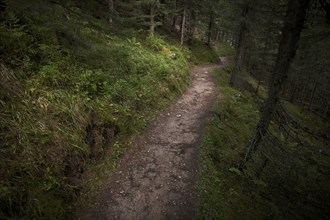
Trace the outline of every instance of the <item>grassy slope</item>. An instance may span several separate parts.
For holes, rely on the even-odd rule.
[[[248,219],[297,219],[302,218],[313,219],[326,219],[328,215],[330,194],[328,185],[329,181],[329,153],[326,142],[321,139],[311,137],[304,133],[300,133],[301,141],[309,145],[304,146],[290,139],[286,143],[282,135],[272,124],[271,129],[281,142],[285,144],[285,154],[281,156],[276,145],[262,146],[265,150],[256,156],[248,165],[248,171],[244,176],[236,167],[244,152],[244,146],[254,130],[259,117],[258,102],[252,93],[245,91],[237,91],[228,86],[230,70],[216,72],[215,77],[219,85],[222,95],[214,107],[214,113],[202,146],[202,156],[201,160],[202,168],[201,178],[198,184],[199,198],[199,219],[235,219],[239,218]],[[300,113],[300,109],[296,106],[285,102],[284,105],[293,116],[309,127],[319,130],[325,134],[329,131],[329,126],[313,115]],[[258,176],[255,170],[259,170],[263,161],[257,158],[263,158],[267,154],[271,160]],[[319,154],[320,149],[323,153]]]
[[[197,60],[200,54],[207,54],[208,59],[203,61],[214,61],[218,58],[206,46],[198,46],[193,54],[187,49],[166,41],[161,37],[148,37],[147,33],[117,26],[110,27],[105,19],[97,18],[104,9],[96,2],[82,1],[78,4],[70,1],[65,2],[65,7],[57,3],[39,0],[32,1],[28,4],[22,0],[9,0],[6,10],[1,12],[0,29],[0,77],[0,139],[0,219],[15,218],[40,219],[62,219],[68,217],[73,208],[70,204],[82,190],[79,181],[81,175],[86,169],[86,165],[103,155],[105,159],[87,169],[91,172],[107,167],[111,167],[96,173],[94,177],[101,178],[115,166],[115,162],[129,144],[129,137],[138,132],[147,124],[157,111],[167,105],[185,89],[189,82],[189,60]],[[176,60],[170,58],[171,52],[176,54]],[[94,184],[88,185],[92,192]]]
[[[194,41],[189,47],[193,55],[191,59],[191,62],[196,65],[198,65],[206,63],[214,63],[219,61],[219,57],[215,50],[214,49],[207,46],[203,43],[198,41]]]
[[[18,1],[9,1],[5,12],[1,14],[0,46],[1,52],[0,134],[1,140],[0,171],[0,218],[25,218],[64,219],[73,207],[69,205],[80,191],[77,181],[91,159],[103,155],[107,155],[107,163],[115,164],[116,159],[124,152],[125,146],[129,145],[129,137],[146,126],[157,111],[167,105],[185,89],[189,81],[189,56],[198,58],[199,54],[192,54],[186,49],[167,43],[160,37],[149,37],[142,31],[110,27],[106,21],[92,16],[94,10],[86,11],[85,9],[96,5],[78,5],[68,2],[65,8],[59,4],[36,0],[29,3]],[[176,53],[175,61],[168,56],[172,53]],[[206,47],[197,50],[203,51]]]

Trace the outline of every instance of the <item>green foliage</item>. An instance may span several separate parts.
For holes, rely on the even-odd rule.
[[[196,42],[192,53],[186,48],[175,46],[157,35],[152,37],[145,31],[114,26],[109,26],[107,12],[101,3],[88,1],[51,1],[35,0],[28,3],[23,0],[6,0],[0,14],[0,154],[0,219],[67,219],[74,208],[70,205],[76,196],[80,194],[81,186],[86,186],[84,193],[89,194],[95,187],[95,181],[90,185],[77,183],[83,171],[91,170],[98,181],[114,167],[118,158],[124,153],[131,135],[135,134],[145,127],[157,111],[166,106],[185,89],[189,81],[189,60],[193,58],[198,63],[219,61],[213,50]],[[93,158],[102,156],[106,155],[104,160],[94,167],[89,165]],[[146,4],[158,3],[158,1],[145,1]],[[175,59],[171,58],[171,54],[176,54]],[[136,13],[133,8],[129,13]]]
[[[29,4],[20,0],[8,0],[6,9],[0,16],[0,78],[0,153],[0,219],[66,219],[73,210],[71,205],[80,188],[77,180],[91,158],[107,153],[108,146],[112,165],[124,152],[122,141],[144,128],[157,111],[169,104],[173,99],[185,89],[189,81],[189,52],[169,44],[160,37],[149,37],[146,33],[139,31],[122,31],[110,29],[106,21],[96,19],[81,9],[74,7],[72,2],[67,2],[65,6],[47,1],[34,1]],[[176,53],[176,59],[171,59],[170,53]],[[105,145],[106,140],[110,146]]]
[[[21,25],[19,19],[14,12],[10,11],[6,11],[3,15],[2,21],[0,25],[0,52],[1,50],[0,60],[4,61],[11,65],[18,65],[24,67],[30,65],[30,61],[31,57],[35,52],[33,48],[34,41],[33,37],[29,34],[25,25]]]
[[[230,56],[234,56],[235,52],[235,49],[232,47],[231,47],[227,44],[223,42],[217,42],[214,47],[216,54],[220,57]]]
[[[191,44],[190,49],[192,51],[192,55],[191,59],[194,64],[210,63],[214,63],[219,62],[219,57],[215,51],[211,48],[205,44],[202,44],[204,43],[197,41],[195,41]]]

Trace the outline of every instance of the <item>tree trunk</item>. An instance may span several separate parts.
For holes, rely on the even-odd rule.
[[[175,1],[172,6],[174,11],[173,10],[172,17],[172,27],[175,31],[177,30],[176,27],[177,19],[178,17],[176,13],[177,7],[177,1]]]
[[[329,95],[327,102],[326,107],[324,111],[323,116],[325,118],[327,118],[328,110],[329,112],[330,102],[330,97]]]
[[[154,6],[150,6],[150,16],[149,14],[150,18],[150,32],[153,37],[154,35],[154,30],[156,25],[155,22],[155,10]]]
[[[222,42],[225,42],[225,31],[223,29],[221,32],[221,38]]]
[[[321,72],[319,72],[316,78],[313,88],[311,97],[308,105],[308,109],[311,109],[312,104],[314,99],[316,90],[320,76]]]
[[[326,14],[326,21],[329,25],[330,23],[330,4],[326,2],[328,1],[324,0],[319,0],[320,3]]]
[[[182,15],[181,28],[181,44],[182,46],[184,42],[185,28],[186,12],[186,10],[184,7]]]
[[[236,53],[235,58],[235,63],[234,67],[230,80],[229,84],[233,87],[237,87],[237,76],[239,75],[240,71],[240,66],[242,62],[243,48],[243,37],[245,34],[245,28],[241,27],[241,30],[239,36],[238,44]]]
[[[249,50],[249,54],[247,66],[247,72],[253,75],[254,77],[255,74],[250,72],[252,71],[252,55],[250,51]]]
[[[114,0],[108,0],[109,17],[109,22],[110,24],[113,23],[114,8]]]
[[[247,144],[246,149],[246,153],[244,157],[239,166],[239,169],[243,170],[246,166],[246,164],[251,158],[253,154],[257,149],[264,135],[266,135],[272,116],[274,112],[279,101],[280,95],[284,84],[288,76],[288,72],[298,46],[298,44],[303,26],[309,4],[309,0],[290,0],[289,2],[288,9],[286,15],[284,27],[282,33],[281,40],[274,69],[272,76],[268,97],[259,122],[253,136]]]
[[[172,19],[172,25],[173,29],[176,29],[176,25],[177,17],[175,14]]]
[[[245,38],[247,30],[247,17],[249,10],[250,5],[247,3],[246,4],[243,11],[242,18],[243,16],[242,20],[239,33],[238,40],[237,48],[235,58],[235,64],[231,76],[229,84],[233,87],[237,87],[237,78],[240,73],[240,68],[242,61],[244,51],[245,43]]]
[[[216,34],[215,41],[218,41],[219,40],[220,32],[218,28],[217,27],[216,32],[215,36]]]
[[[195,10],[193,9],[191,9],[191,18],[189,19],[190,21],[188,36],[188,43],[191,44],[194,38],[196,31],[197,18],[197,14]]]
[[[255,92],[258,96],[258,91],[260,86],[261,78],[264,71],[264,66],[266,59],[266,55],[270,38],[271,32],[272,27],[271,26],[273,14],[273,10],[275,10],[272,8],[268,18],[267,23],[268,28],[266,32],[267,33],[267,37],[266,38],[265,43],[262,54],[262,60],[260,70],[258,77],[257,87]]]
[[[211,10],[209,19],[208,34],[208,38],[207,43],[209,47],[211,44],[212,31],[213,25],[213,11]]]

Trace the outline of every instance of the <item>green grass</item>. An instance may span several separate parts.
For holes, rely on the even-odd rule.
[[[130,145],[131,137],[141,132],[159,110],[167,106],[186,89],[190,81],[189,71],[191,59],[197,63],[218,61],[214,51],[206,46],[196,43],[193,50],[168,42],[161,36],[150,37],[147,31],[125,28],[119,24],[110,26],[102,16],[106,17],[99,3],[81,3],[34,0],[28,4],[22,0],[8,0],[6,9],[0,16],[0,89],[0,219],[69,219],[74,211],[73,203],[82,194],[82,199],[89,199],[101,187],[104,179],[116,165],[117,160]],[[172,53],[176,53],[176,59],[169,58]],[[85,180],[81,182],[83,172]]]
[[[251,135],[259,116],[258,111],[252,97],[248,94],[245,94],[228,86],[229,75],[232,70],[230,68],[220,71],[216,71],[214,75],[219,85],[221,85],[221,98],[213,107],[214,114],[208,128],[208,131],[204,138],[202,146],[201,169],[201,176],[198,183],[200,219],[223,219],[228,217],[230,209],[225,208],[233,205],[233,210],[240,205],[236,201],[240,194],[239,186],[232,184],[239,180],[233,172],[232,168],[237,167],[237,163],[241,155],[242,148]]]
[[[215,63],[219,62],[219,57],[215,51],[214,49],[199,41],[193,41],[189,48],[192,51],[191,62],[196,65],[207,63]]]
[[[197,187],[199,195],[199,212],[198,219],[235,219],[239,218],[250,219],[293,219],[306,218],[327,219],[330,193],[327,185],[329,181],[327,173],[330,169],[328,145],[327,141],[307,134],[298,129],[301,143],[291,138],[286,139],[284,135],[275,123],[272,123],[270,129],[275,137],[279,140],[284,147],[284,151],[280,150],[278,145],[268,142],[263,142],[260,150],[248,164],[247,171],[243,173],[237,169],[238,164],[244,153],[244,147],[254,130],[259,117],[259,108],[255,95],[245,90],[238,91],[228,86],[228,82],[231,71],[228,69],[220,71],[216,71],[214,75],[220,87],[220,98],[213,108],[214,114],[210,122],[202,144],[201,167],[201,172]],[[327,133],[328,125],[317,117],[308,113],[302,114],[297,106],[285,102],[284,105],[293,116],[304,124],[316,129],[316,123],[321,131]],[[257,175],[266,157],[270,160],[261,172]],[[301,209],[305,210],[302,214]]]
[[[0,218],[47,219],[67,219],[73,210],[72,204],[81,190],[80,177],[86,166],[104,155],[110,155],[108,164],[113,164],[123,153],[130,137],[143,129],[153,117],[156,112],[171,103],[173,99],[183,92],[190,81],[189,72],[189,51],[167,43],[160,36],[150,37],[145,31],[112,29],[105,20],[96,18],[69,3],[65,11],[62,6],[44,1],[34,1],[29,4],[20,0],[8,2],[8,7],[1,17],[0,34],[1,56],[0,127],[1,149],[0,162]],[[170,53],[176,53],[176,61],[170,58]]]
[[[214,47],[216,53],[219,57],[230,56],[234,56],[235,54],[235,49],[227,44],[223,42],[216,42],[214,46]]]

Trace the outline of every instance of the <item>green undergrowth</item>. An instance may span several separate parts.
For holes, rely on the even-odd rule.
[[[232,56],[236,55],[235,54],[235,49],[227,44],[223,42],[216,42],[213,47],[216,53],[219,57]]]
[[[198,184],[199,198],[199,219],[225,219],[224,207],[226,203],[231,204],[230,200],[230,196],[237,196],[239,189],[232,183],[236,181],[236,176],[231,173],[229,169],[237,166],[237,162],[241,152],[241,147],[248,139],[252,134],[253,129],[256,125],[259,115],[256,105],[253,101],[253,97],[245,93],[235,90],[228,85],[229,76],[231,68],[228,68],[220,71],[216,71],[214,75],[217,83],[221,86],[219,99],[213,107],[213,116],[209,124],[208,129],[203,141],[202,147],[201,170],[201,176]],[[232,203],[236,203],[232,198]]]
[[[191,62],[196,65],[208,63],[215,63],[219,62],[219,57],[213,48],[210,47],[204,43],[203,43],[199,41],[195,40],[189,45],[189,49],[192,51]]]
[[[294,139],[286,136],[275,123],[271,123],[270,131],[272,132],[277,144],[270,142],[263,142],[261,148],[247,165],[247,170],[243,173],[237,169],[239,162],[243,156],[245,151],[244,147],[251,136],[255,128],[260,115],[259,111],[262,100],[256,97],[252,91],[243,90],[239,91],[228,86],[231,68],[214,72],[215,78],[220,86],[220,96],[213,108],[213,114],[202,144],[201,165],[201,173],[197,186],[199,197],[199,210],[198,219],[327,219],[329,212],[329,204],[330,192],[328,187],[330,166],[329,161],[329,141],[322,138],[316,137],[299,130],[299,139]],[[301,123],[324,134],[329,132],[329,125],[315,116],[308,113],[302,113],[300,108],[288,102],[281,103],[293,117]],[[250,82],[249,76],[246,80]]]
[[[189,58],[191,54],[188,49],[180,48],[168,43],[160,36],[151,37],[144,31],[122,29],[109,26],[105,19],[97,18],[83,7],[74,1],[68,1],[63,5],[54,1],[35,0],[28,3],[22,0],[7,0],[5,9],[1,11],[0,20],[0,144],[0,219],[62,219],[69,218],[73,210],[72,204],[81,191],[80,179],[88,164],[95,163],[96,159],[106,155],[111,166],[122,155],[129,142],[129,137],[143,129],[158,110],[162,109],[184,91],[189,82]],[[176,53],[176,60],[170,57],[171,53]]]

